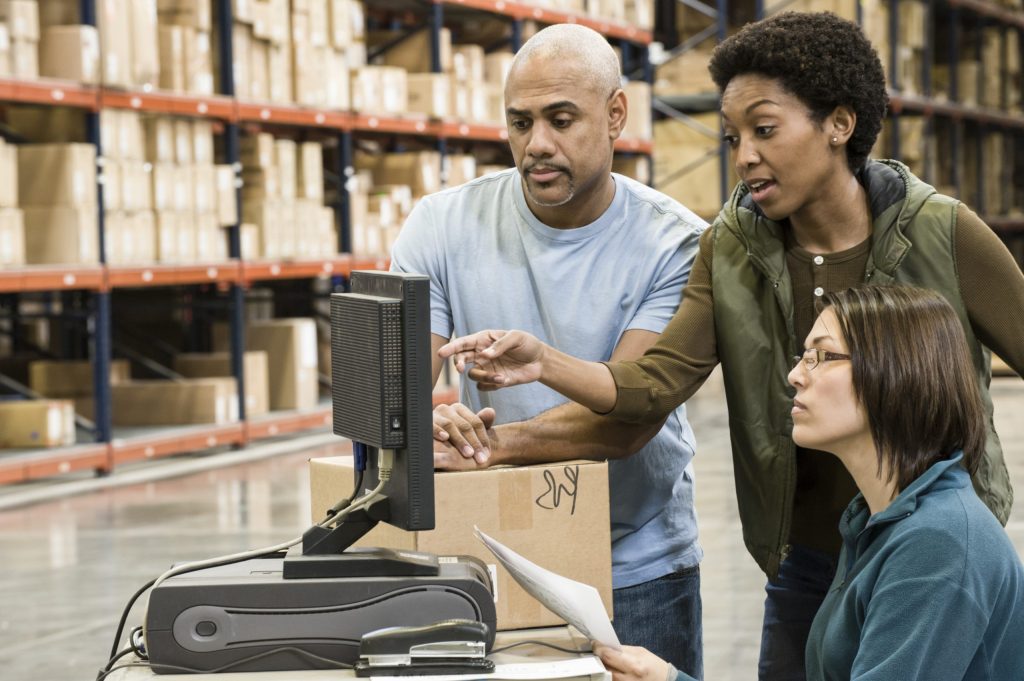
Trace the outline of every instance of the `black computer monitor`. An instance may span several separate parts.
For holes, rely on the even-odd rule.
[[[351,549],[351,545],[381,521],[409,531],[434,529],[432,398],[429,279],[422,275],[373,271],[352,272],[350,292],[331,295],[333,433],[352,439],[355,449],[367,451],[361,486],[352,493],[356,501],[346,506],[347,491],[339,490],[339,504],[332,511],[338,514],[304,532],[302,545],[290,551],[284,565],[285,579],[355,576],[369,574],[437,574],[437,558],[415,558],[411,554],[384,549]],[[391,454],[391,475],[382,485],[378,455],[384,449]],[[357,502],[375,491],[380,495],[362,505]]]
[[[434,528],[434,504],[432,422],[432,389],[429,280],[427,276],[394,272],[356,271],[351,274],[351,291],[331,295],[331,333],[333,432],[367,446],[366,468],[360,493],[374,489],[378,483],[378,451],[384,449],[394,451],[392,474],[383,489],[387,501],[384,522],[406,530],[429,530]]]

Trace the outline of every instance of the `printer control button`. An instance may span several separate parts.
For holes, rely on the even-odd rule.
[[[217,630],[217,626],[213,621],[205,620],[195,624],[195,630],[196,634],[202,637],[210,637],[216,634]]]

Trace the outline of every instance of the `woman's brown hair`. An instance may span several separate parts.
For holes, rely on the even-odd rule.
[[[878,458],[879,474],[888,462],[891,480],[894,475],[901,491],[936,462],[949,457],[956,449],[963,449],[965,467],[973,474],[983,453],[987,434],[986,421],[976,375],[960,319],[947,301],[936,292],[908,286],[862,286],[822,297],[822,309],[830,307],[837,318],[852,357],[853,386],[866,411]]]

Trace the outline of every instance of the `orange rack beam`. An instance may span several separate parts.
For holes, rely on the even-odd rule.
[[[516,19],[529,19],[549,24],[562,23],[577,23],[591,28],[607,36],[647,45],[651,43],[653,38],[651,32],[634,27],[587,16],[550,10],[520,3],[501,0],[433,0],[435,4],[442,4],[455,7],[465,7],[505,16]]]
[[[0,101],[7,101],[86,108],[94,111],[99,109],[99,89],[69,81],[42,79],[30,81],[0,79]]]
[[[20,268],[0,269],[0,292],[13,292],[80,289],[89,290],[104,290],[104,269],[99,266],[73,266],[43,265],[41,266],[27,266]]]
[[[110,462],[108,445],[104,443],[95,443],[51,450],[42,450],[28,454],[0,458],[0,485],[53,476],[81,470],[110,470]]]
[[[244,443],[244,424],[239,422],[234,424],[218,426],[172,428],[155,435],[119,439],[115,438],[111,444],[111,464],[115,466],[122,463],[161,457],[185,452],[198,451],[220,446],[239,444]]]

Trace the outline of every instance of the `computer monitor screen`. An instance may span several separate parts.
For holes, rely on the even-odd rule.
[[[366,468],[360,493],[374,489],[379,481],[378,450],[394,450],[392,475],[382,491],[388,501],[388,523],[406,530],[428,530],[434,527],[433,452],[432,439],[432,382],[429,298],[429,279],[422,275],[372,271],[353,271],[350,292],[331,295],[331,333],[333,432],[367,446]]]

